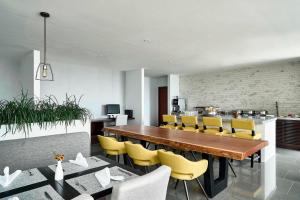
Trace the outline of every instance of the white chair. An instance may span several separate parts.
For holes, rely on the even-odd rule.
[[[171,168],[167,166],[162,166],[152,172],[142,176],[131,179],[127,181],[121,183],[113,187],[111,198],[111,200],[166,200],[167,189],[171,172]]]
[[[127,125],[128,117],[128,115],[117,115],[116,120],[116,121],[115,125],[118,126]]]
[[[91,196],[87,194],[82,194],[72,199],[73,200],[93,200],[95,199]]]

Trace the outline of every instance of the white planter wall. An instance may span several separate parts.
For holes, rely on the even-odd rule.
[[[89,120],[83,125],[83,123],[79,120],[75,120],[73,125],[68,126],[66,132],[66,128],[65,125],[61,125],[59,124],[56,126],[52,127],[48,127],[46,130],[39,127],[38,124],[33,124],[31,133],[30,131],[27,137],[35,137],[52,135],[59,134],[63,134],[75,132],[88,132],[90,136],[90,124],[91,124]],[[24,132],[20,131],[22,132],[17,132],[13,134],[9,132],[4,136],[0,137],[0,141],[17,139],[21,139],[25,137],[25,136]],[[5,132],[5,126],[0,127],[0,135],[3,135]]]

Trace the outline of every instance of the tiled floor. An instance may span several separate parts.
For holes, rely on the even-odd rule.
[[[237,178],[235,178],[229,169],[229,175],[228,188],[217,195],[213,200],[249,200],[264,199],[262,194],[264,191],[264,184],[261,177],[263,175],[262,170],[269,170],[267,169],[263,169],[261,165],[256,163],[253,169],[250,168],[250,160],[246,160],[241,162],[237,161],[233,161],[234,168],[237,174]],[[300,200],[300,151],[295,151],[283,149],[277,149],[276,162],[276,183],[277,187],[267,199],[270,200]],[[177,190],[174,189],[175,181],[171,180],[169,186],[167,200],[180,200],[185,199],[184,187],[182,183],[178,186]],[[188,183],[190,199],[193,200],[200,200],[205,199],[199,187],[195,181]]]
[[[276,169],[276,181],[277,188],[271,193],[268,198],[264,197],[266,190],[269,186],[270,178],[265,174],[269,172],[268,165],[255,163],[254,168],[250,168],[250,160],[238,161],[234,161],[233,165],[237,175],[236,179],[229,168],[229,174],[228,187],[212,199],[215,200],[257,200],[261,199],[276,200],[300,200],[300,151],[295,151],[283,149],[277,149],[276,161],[274,157],[274,164],[270,165],[272,169]],[[167,200],[182,200],[186,199],[183,184],[181,181],[176,190],[174,189],[175,181],[171,179],[169,185],[167,197]],[[200,200],[205,199],[196,181],[190,181],[188,184],[189,195],[191,200]],[[199,179],[203,182],[203,176]],[[276,168],[273,167],[276,162],[276,167]]]

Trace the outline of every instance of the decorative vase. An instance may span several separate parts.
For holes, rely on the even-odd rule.
[[[63,172],[62,163],[61,162],[63,161],[58,161],[55,173],[55,180],[58,181],[63,180],[63,175],[64,177]]]

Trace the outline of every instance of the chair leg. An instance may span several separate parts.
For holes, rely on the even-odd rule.
[[[191,153],[195,161],[197,161],[197,159],[195,154],[192,150]]]
[[[237,176],[230,162],[228,162],[228,164],[235,177],[237,177]]]
[[[198,184],[202,190],[207,200],[209,199],[207,194],[199,179],[197,177],[196,180]]]
[[[258,162],[261,163],[261,151],[262,150],[258,151],[258,155],[259,157]]]
[[[175,189],[176,191],[179,181],[179,179],[177,179],[175,186],[174,190]]]
[[[187,200],[189,200],[189,196],[186,182],[184,179],[183,183],[184,181],[184,186]]]
[[[144,170],[146,174],[147,173],[150,171],[148,171],[148,167],[146,166],[144,166]]]
[[[129,164],[133,169],[134,167],[134,166],[129,156],[127,155],[126,154],[127,163],[129,163]]]
[[[146,147],[146,149],[148,149],[150,145],[150,142],[149,142]]]
[[[120,163],[120,155],[117,155],[117,162]]]
[[[255,154],[251,155],[251,168],[253,168],[254,164],[254,155]]]

